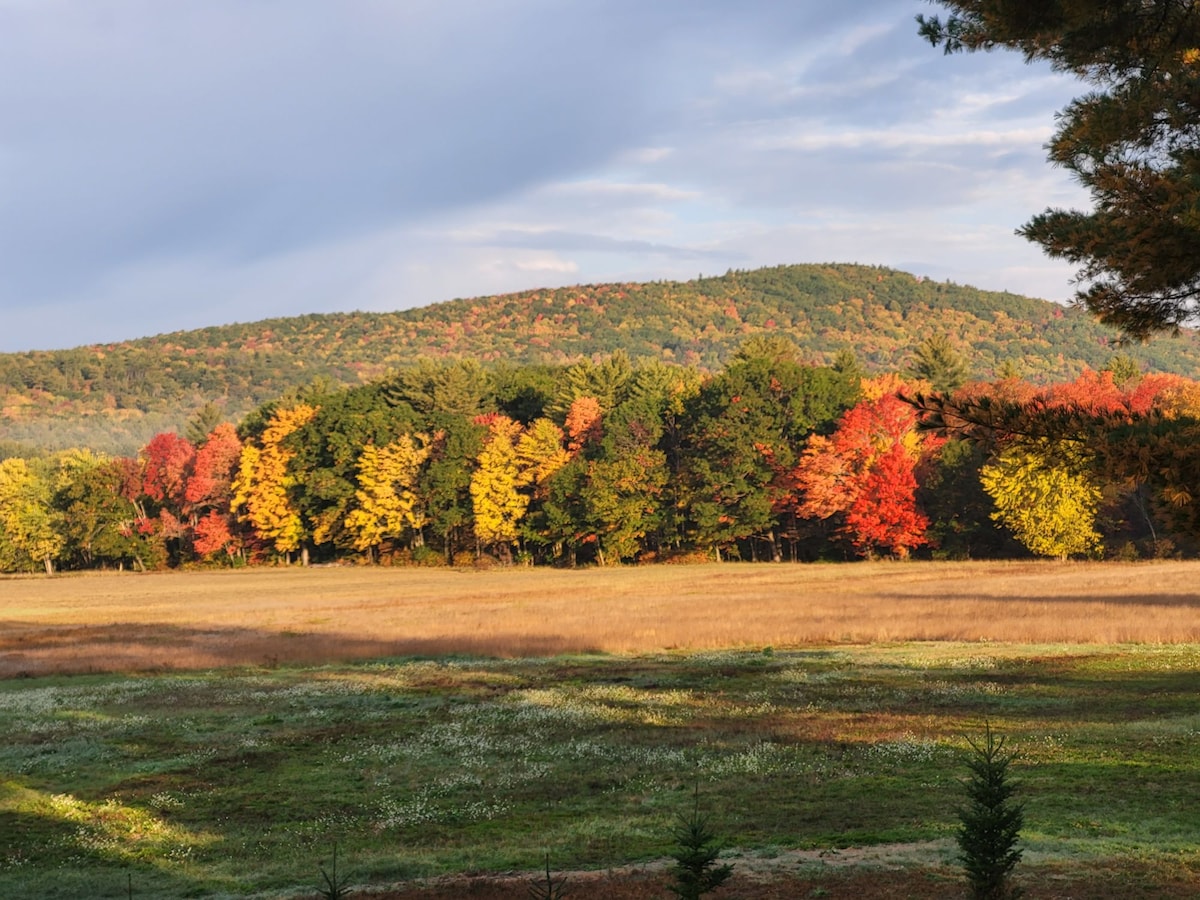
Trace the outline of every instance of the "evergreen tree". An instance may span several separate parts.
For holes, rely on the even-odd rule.
[[[969,804],[958,812],[961,824],[956,835],[973,900],[1006,900],[1020,896],[1021,892],[1010,885],[1010,875],[1024,853],[1016,846],[1023,821],[1023,805],[1011,801],[1016,789],[1008,772],[1013,756],[1004,752],[1005,738],[997,738],[987,723],[983,743],[968,739],[972,751],[967,761],[969,776],[965,786]]]
[[[400,372],[385,388],[386,395],[393,404],[406,403],[429,420],[437,416],[459,416],[472,417],[488,412],[494,401],[494,386],[492,376],[473,358],[441,363],[422,357],[416,365]]]
[[[204,404],[192,417],[186,425],[184,437],[198,448],[203,445],[209,434],[225,419],[220,407],[210,401]]]
[[[467,548],[473,533],[473,502],[470,490],[473,473],[487,434],[487,428],[473,419],[459,416],[445,416],[438,419],[440,423],[432,438],[430,458],[418,480],[417,493],[426,499],[430,532],[441,541],[448,562],[452,561],[456,552]]]
[[[934,390],[943,393],[951,393],[967,381],[970,374],[969,364],[964,356],[956,350],[948,338],[942,334],[935,334],[930,336],[917,347],[909,367],[909,375],[914,379],[928,382]]]
[[[561,415],[565,414],[575,400],[585,396],[595,398],[603,412],[607,412],[626,399],[633,382],[633,369],[628,354],[619,350],[597,363],[590,360],[583,360],[568,367],[564,373],[560,386],[550,409]]]
[[[681,816],[673,832],[676,846],[671,855],[675,862],[672,871],[674,882],[669,888],[680,900],[696,900],[724,884],[732,873],[732,864],[717,864],[720,848],[705,816],[701,814],[699,807],[699,792],[697,787],[694,798],[692,810],[688,816]]]
[[[757,537],[767,544],[773,559],[781,559],[775,526],[776,506],[792,484],[783,477],[792,471],[800,449],[811,430],[829,427],[860,389],[829,368],[803,366],[764,355],[733,362],[725,371],[702,386],[685,417],[684,431],[688,436],[682,449],[688,493],[678,501],[689,511],[691,532],[701,547],[717,551],[740,540]]]
[[[921,34],[946,52],[988,50],[1001,46],[1021,52],[1027,61],[1048,60],[1056,70],[1073,73],[1091,86],[1091,90],[1068,105],[1058,118],[1057,132],[1048,146],[1050,161],[1067,169],[1092,194],[1093,211],[1048,209],[1035,217],[1019,232],[1054,256],[1080,265],[1078,300],[1102,320],[1140,338],[1191,322],[1200,308],[1200,185],[1200,5],[1176,0],[1078,0],[1069,4],[1044,0],[935,0],[952,12],[947,20],[918,16]]]

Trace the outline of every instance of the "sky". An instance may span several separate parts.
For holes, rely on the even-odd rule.
[[[1015,229],[1046,206],[1088,207],[1086,194],[1044,159],[1056,112],[1081,91],[1080,83],[1004,52],[947,57],[917,37],[914,16],[942,11],[920,0],[739,0],[124,0],[0,0],[0,351],[62,348],[276,316],[348,310],[392,311],[454,298],[570,284],[688,278],[771,265],[812,262],[878,263],[932,278],[1064,301],[1072,295],[1072,269],[1014,234]]]

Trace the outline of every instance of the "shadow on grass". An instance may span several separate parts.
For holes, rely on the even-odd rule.
[[[1190,609],[1200,608],[1200,593],[1143,593],[1121,596],[1114,595],[1092,596],[1082,595],[1076,596],[1059,594],[1049,595],[1022,594],[1015,596],[997,594],[989,596],[978,593],[956,593],[939,591],[936,597],[937,603],[1010,603],[1015,605],[1062,604],[1076,604],[1083,603],[1115,606],[1156,607]],[[929,603],[931,598],[912,594],[890,594],[880,591],[880,603]]]
[[[514,658],[597,652],[588,642],[555,635],[531,635],[514,632],[479,635],[448,635],[429,638],[375,639],[336,633],[277,631],[243,628],[196,628],[138,623],[113,623],[108,625],[31,627],[26,624],[0,621],[0,678],[39,677],[55,674],[80,674],[163,671],[231,667],[334,663],[375,658],[454,655]]]

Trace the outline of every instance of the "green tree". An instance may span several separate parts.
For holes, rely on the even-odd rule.
[[[494,401],[494,384],[491,375],[473,358],[444,363],[421,358],[415,366],[401,371],[384,389],[392,403],[406,403],[429,420],[441,415],[474,417],[488,411]]]
[[[346,518],[356,501],[359,457],[368,443],[383,448],[403,434],[417,431],[417,415],[406,402],[392,402],[385,385],[373,384],[337,392],[320,398],[321,405],[314,417],[287,437],[286,446],[296,454],[289,467],[298,481],[292,491],[296,507],[311,530],[313,542],[326,552],[353,547],[356,536],[346,530]]]
[[[773,364],[794,363],[798,362],[798,349],[795,343],[787,336],[772,334],[756,334],[741,342],[730,363],[744,362],[756,359],[765,360]]]
[[[582,397],[593,397],[599,404],[602,412],[608,412],[625,399],[632,384],[633,370],[629,357],[624,351],[618,350],[597,363],[590,360],[582,360],[568,367],[564,373],[558,390],[550,409],[563,416],[574,401]]]
[[[127,564],[142,569],[165,562],[154,542],[137,530],[138,509],[126,494],[127,466],[131,461],[99,459],[95,465],[81,465],[59,470],[53,502],[61,517],[64,544],[62,556],[64,566],[87,568],[98,566],[123,567]]]
[[[1050,161],[1068,170],[1090,193],[1095,207],[1090,212],[1047,208],[1019,231],[1054,256],[1080,265],[1078,300],[1102,320],[1137,338],[1190,323],[1200,309],[1200,124],[1196,99],[1200,90],[1200,5],[1176,0],[1079,0],[1069,3],[1040,0],[934,0],[951,12],[947,19],[919,16],[921,34],[948,53],[1008,48],[1021,52],[1027,61],[1042,60],[1089,83],[1091,89],[1060,112],[1056,133],[1048,146]]]
[[[1116,385],[1123,388],[1138,379],[1142,373],[1138,363],[1127,354],[1123,353],[1117,353],[1105,364],[1101,371],[1107,371],[1112,373],[1113,381]]]
[[[562,367],[546,365],[515,366],[511,364],[501,363],[491,370],[497,406],[500,412],[525,425],[544,415],[557,393],[562,377]]]
[[[781,498],[791,490],[789,475],[807,435],[815,429],[829,427],[858,394],[859,387],[829,368],[802,366],[771,355],[740,359],[703,386],[689,408],[684,430],[688,437],[682,449],[688,493],[678,501],[690,514],[689,530],[701,547],[717,552],[743,539],[765,541],[773,559],[782,558],[775,528],[775,509]]]
[[[717,864],[721,848],[706,818],[699,810],[699,792],[697,787],[694,798],[693,807],[689,815],[680,817],[673,831],[675,847],[670,856],[676,861],[671,871],[675,881],[668,889],[682,900],[698,900],[701,896],[718,888],[728,880],[733,870],[732,864]]]
[[[908,373],[912,378],[928,382],[934,390],[943,393],[950,393],[963,385],[969,379],[970,367],[966,359],[943,334],[933,334],[919,344],[913,354]]]
[[[996,508],[991,497],[985,492],[980,481],[980,472],[988,456],[978,444],[959,439],[951,439],[921,465],[918,481],[917,502],[930,518],[929,534],[937,555],[953,559],[992,557],[1009,557],[1021,553],[1022,547],[991,517]]]
[[[195,412],[185,427],[184,437],[198,448],[203,445],[209,434],[226,419],[220,407],[210,401],[206,403]]]
[[[524,534],[532,541],[549,547],[554,558],[563,558],[573,568],[578,561],[580,551],[596,544],[597,536],[587,526],[587,511],[581,497],[589,476],[589,460],[578,454],[554,472],[546,484],[546,495],[543,502],[535,506],[524,527]]]
[[[988,723],[982,743],[967,738],[972,751],[967,760],[969,775],[965,785],[969,805],[959,811],[960,825],[956,835],[973,900],[1006,900],[1020,896],[1020,891],[1011,885],[1010,875],[1024,854],[1017,844],[1024,817],[1023,806],[1012,801],[1016,788],[1008,772],[1013,756],[1004,752],[1005,738],[997,738]]]
[[[430,532],[440,540],[448,561],[452,561],[456,551],[464,549],[473,536],[473,502],[470,490],[473,473],[487,434],[487,428],[470,418],[458,416],[445,416],[439,418],[440,424],[432,436],[431,454],[419,480],[418,491],[425,499],[428,511]]]
[[[662,426],[653,402],[649,400],[634,400],[619,405],[605,421],[604,434],[598,445],[590,450],[586,481],[580,490],[589,531],[596,537],[598,561],[602,564],[614,564],[637,555],[644,538],[658,527],[662,489],[667,479],[665,456],[657,447],[662,434]]]

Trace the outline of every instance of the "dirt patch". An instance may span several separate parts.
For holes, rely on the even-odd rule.
[[[961,870],[949,863],[954,851],[952,841],[934,841],[836,849],[780,851],[776,854],[723,855],[723,860],[734,863],[734,874],[725,886],[709,895],[714,900],[802,900],[806,898],[848,900],[961,900],[967,889]],[[1062,868],[1022,866],[1016,880],[1028,900],[1193,900],[1200,895],[1200,873],[1162,873],[1151,866]],[[535,873],[448,876],[427,881],[360,889],[354,895],[378,900],[528,900]],[[655,862],[600,871],[552,873],[556,880],[563,879],[569,900],[660,900],[671,897],[668,859]]]

